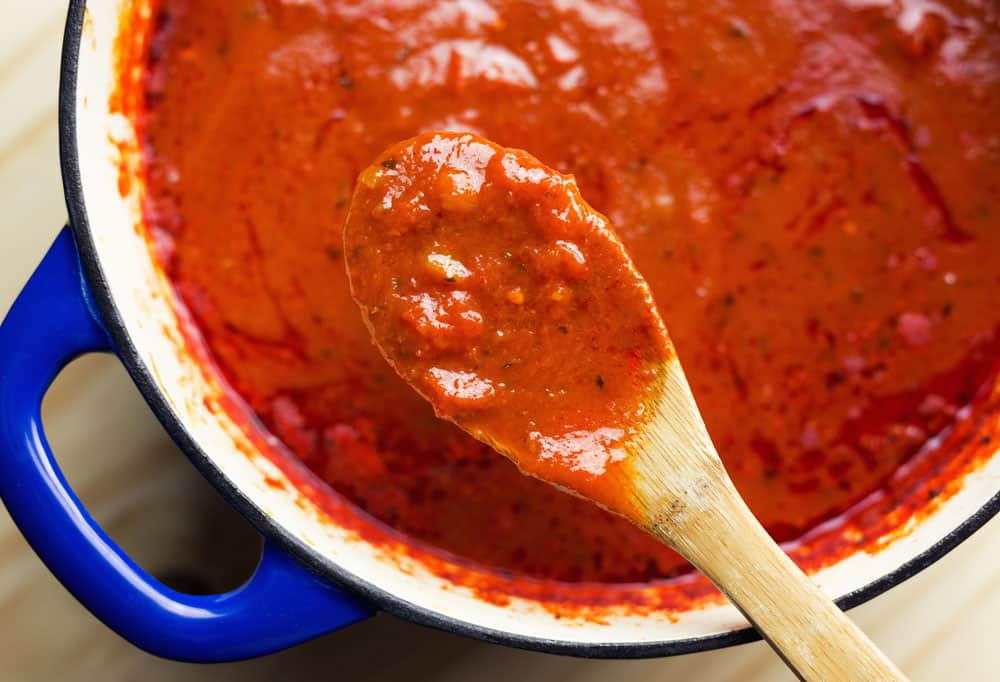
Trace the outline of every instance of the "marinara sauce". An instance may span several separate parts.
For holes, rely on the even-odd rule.
[[[430,132],[392,146],[360,174],[344,229],[344,250],[351,291],[379,349],[400,376],[428,400],[437,415],[451,421],[511,459],[521,471],[624,514],[630,510],[631,444],[649,421],[673,351],[652,296],[605,217],[594,211],[580,194],[574,179],[552,170],[523,150],[506,149],[472,134]]]
[[[434,413],[379,357],[351,299],[343,266],[341,230],[357,175],[389,144],[429,130],[469,131],[530,152],[544,163],[576,177],[584,196],[613,224],[659,303],[707,426],[741,494],[778,540],[792,540],[881,490],[893,472],[960,420],[995,374],[1000,310],[1000,18],[992,0],[651,1],[449,2],[313,0],[164,0],[157,5],[139,118],[149,195],[145,211],[156,250],[221,373],[273,434],[320,478],[374,517],[409,536],[472,561],[530,576],[573,581],[642,581],[686,570],[682,560],[622,520],[520,473],[512,464]]]

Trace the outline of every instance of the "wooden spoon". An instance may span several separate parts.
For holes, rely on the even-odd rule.
[[[816,585],[805,576],[766,533],[736,491],[713,446],[651,294],[607,220],[585,203],[572,177],[559,175],[523,151],[505,149],[469,134],[429,133],[393,146],[360,176],[344,231],[345,258],[353,294],[380,350],[400,375],[431,402],[436,412],[512,459],[521,470],[595,502],[623,516],[680,553],[718,586],[803,680],[904,680],[904,676]]]

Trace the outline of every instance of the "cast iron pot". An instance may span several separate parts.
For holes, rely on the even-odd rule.
[[[513,597],[504,605],[442,578],[421,560],[421,549],[396,554],[357,528],[378,525],[359,514],[349,524],[299,491],[285,467],[277,467],[227,410],[206,410],[224,389],[185,343],[178,318],[184,314],[151,254],[141,226],[141,179],[134,171],[135,132],[129,120],[110,105],[117,81],[116,43],[139,38],[151,19],[143,0],[72,1],[63,46],[60,94],[61,163],[70,226],[60,235],[0,326],[0,495],[25,537],[59,580],[104,623],[141,648],[165,657],[198,661],[234,660],[268,653],[351,624],[379,609],[414,621],[488,641],[544,651],[592,657],[637,657],[679,654],[746,642],[757,636],[728,603],[672,612],[637,615],[611,605],[597,610],[602,622],[559,617],[532,598]],[[197,467],[266,540],[260,564],[252,578],[238,590],[214,596],[192,596],[169,589],[135,564],[98,526],[67,485],[49,450],[40,419],[40,403],[49,384],[67,363],[84,352],[115,352],[168,432]],[[934,562],[985,523],[999,508],[1000,456],[992,456],[962,478],[960,491],[874,553],[856,552],[817,573],[815,579],[846,609],[872,598]],[[133,176],[120,185],[120,173]],[[668,583],[647,589],[673,589]]]

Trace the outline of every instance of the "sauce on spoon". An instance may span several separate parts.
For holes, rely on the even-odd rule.
[[[673,349],[649,291],[606,219],[583,200],[573,178],[553,171],[523,151],[507,149],[469,134],[427,133],[390,148],[360,176],[345,229],[344,246],[352,291],[380,349],[399,374],[430,402],[439,416],[450,420],[511,458],[524,473],[549,481],[617,511],[627,504],[617,470],[629,461],[629,442],[647,417],[645,399],[652,395]]]

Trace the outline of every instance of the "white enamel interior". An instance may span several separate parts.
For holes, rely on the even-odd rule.
[[[473,626],[514,633],[523,637],[579,643],[638,643],[665,642],[716,634],[747,625],[732,606],[712,606],[689,612],[642,617],[608,614],[604,625],[555,617],[531,600],[515,599],[503,607],[481,601],[472,592],[436,577],[414,561],[386,559],[384,552],[329,522],[310,502],[266,483],[264,477],[285,478],[266,457],[252,454],[253,448],[233,421],[203,409],[203,399],[217,394],[219,388],[178,345],[179,335],[171,291],[155,267],[145,241],[136,227],[138,218],[137,196],[120,197],[118,186],[121,154],[116,142],[131,142],[135,136],[128,119],[109,114],[109,97],[115,85],[113,50],[121,14],[133,5],[127,0],[91,3],[81,44],[76,106],[78,148],[84,201],[99,263],[130,340],[177,418],[212,463],[277,525],[302,539],[314,552],[366,582],[417,607]],[[817,574],[816,579],[834,597],[851,592],[891,572],[938,542],[977,510],[1000,488],[1000,456],[966,478],[963,489],[910,531],[875,555],[859,553]]]

